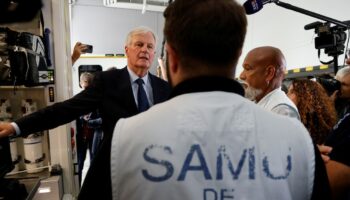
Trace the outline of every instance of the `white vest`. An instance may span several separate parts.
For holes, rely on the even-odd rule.
[[[154,106],[148,111],[127,119],[120,119],[115,128],[112,141],[111,164],[111,175],[113,200],[227,200],[231,199],[264,200],[305,200],[310,199],[313,187],[315,158],[313,145],[309,134],[300,122],[294,119],[274,114],[264,110],[253,103],[236,94],[219,91],[184,94],[176,97],[168,101]]]
[[[299,115],[298,110],[296,106],[281,89],[282,88],[277,88],[269,93],[260,100],[257,104],[267,110],[271,111],[275,108],[280,105],[286,105],[295,112],[298,117]]]

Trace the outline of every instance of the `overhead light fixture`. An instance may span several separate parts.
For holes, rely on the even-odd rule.
[[[103,0],[103,5],[107,7],[111,7],[129,9],[133,9],[142,10],[142,14],[143,13],[147,10],[148,11],[163,12],[168,4],[168,0]]]

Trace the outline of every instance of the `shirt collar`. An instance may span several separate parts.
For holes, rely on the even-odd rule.
[[[270,96],[271,96],[275,93],[279,91],[281,91],[281,87],[279,87],[273,90],[269,93],[266,95],[261,99],[260,100],[259,102],[255,102],[259,105],[263,105],[262,104],[266,103],[266,100],[267,102],[270,98]]]
[[[130,76],[130,80],[132,84],[133,83],[138,79],[140,78],[140,77],[135,74],[128,66],[127,69]],[[148,82],[148,73],[146,73],[146,75],[142,77],[141,76],[141,80],[142,78],[144,82],[146,85]]]
[[[203,77],[198,77],[186,80],[180,83],[176,86],[174,87],[170,96],[170,98],[172,98],[179,95],[189,93],[201,92],[220,91],[235,93],[239,95],[244,96],[244,90],[242,86],[236,81],[235,80],[223,77],[213,76],[201,76]]]

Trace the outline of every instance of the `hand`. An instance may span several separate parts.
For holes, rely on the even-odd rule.
[[[164,60],[162,58],[158,58],[158,62],[160,69],[161,74],[161,78],[166,81],[168,81],[167,78],[167,73],[166,69],[167,70],[164,64]]]
[[[86,45],[82,44],[81,42],[77,42],[74,47],[72,57],[72,63],[73,65],[76,61],[76,60],[80,58],[81,54],[82,54],[86,53],[84,52],[86,49],[87,48]]]
[[[0,122],[0,138],[9,136],[15,134],[15,132],[16,132],[14,128],[11,124],[12,123],[6,122]]]
[[[347,64],[350,65],[350,59],[349,57],[346,61]]]
[[[332,151],[332,147],[323,145],[317,145],[322,157],[323,160],[326,164],[330,159],[331,158],[327,155]]]
[[[84,121],[88,122],[89,119],[90,121],[90,114],[86,115],[84,115],[83,118]]]
[[[337,91],[334,91],[332,95],[330,97],[333,102],[338,98],[338,96],[339,90],[335,90]]]

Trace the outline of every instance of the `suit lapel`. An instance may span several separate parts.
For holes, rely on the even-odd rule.
[[[124,67],[121,71],[120,81],[117,82],[120,86],[120,90],[118,92],[117,90],[118,94],[123,96],[124,105],[134,114],[139,113],[134,97],[130,81],[130,76],[126,66],[125,68]],[[156,77],[150,73],[149,72],[149,77],[152,87],[154,104],[156,104],[162,102],[166,99],[168,92],[163,90],[165,90],[166,89],[162,87],[162,85]]]

